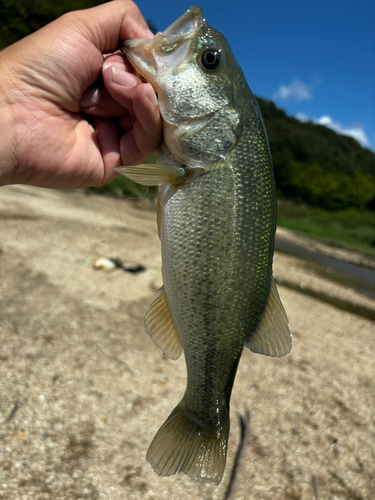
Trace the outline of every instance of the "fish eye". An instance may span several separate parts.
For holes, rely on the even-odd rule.
[[[217,68],[220,64],[221,58],[220,53],[218,50],[214,49],[207,49],[202,53],[201,58],[201,62],[203,67],[209,70],[213,70]]]

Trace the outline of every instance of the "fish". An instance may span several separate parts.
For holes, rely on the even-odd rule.
[[[230,423],[230,398],[238,366],[244,346],[253,352],[271,356],[283,356],[291,350],[292,343],[290,327],[272,275],[276,214],[275,183],[271,155],[263,119],[258,105],[224,36],[209,25],[199,7],[193,6],[163,32],[157,33],[152,40],[126,40],[121,49],[138,74],[156,90],[163,123],[163,138],[158,148],[156,164],[117,167],[117,172],[142,185],[158,185],[158,229],[161,242],[163,284],[145,316],[145,329],[157,346],[171,359],[177,359],[184,351],[187,373],[187,383],[184,395],[152,440],[146,457],[158,475],[167,476],[182,472],[198,481],[219,484],[225,469]]]

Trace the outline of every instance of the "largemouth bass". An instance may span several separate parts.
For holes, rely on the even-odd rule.
[[[184,350],[187,372],[187,386],[183,398],[154,437],[147,454],[147,459],[158,474],[165,476],[182,472],[198,480],[219,484],[225,467],[229,426],[229,406],[231,393],[240,357],[244,346],[254,352],[272,356],[283,356],[291,350],[291,336],[287,318],[272,277],[272,266],[276,220],[275,184],[269,146],[260,110],[232,53],[224,36],[210,27],[199,8],[194,6],[162,33],[158,33],[152,40],[132,40],[124,43],[123,51],[138,73],[156,89],[163,121],[163,140],[157,153],[157,164],[117,168],[118,172],[143,185],[159,185],[158,227],[161,241],[163,286],[145,318],[146,330],[163,353],[176,360]]]

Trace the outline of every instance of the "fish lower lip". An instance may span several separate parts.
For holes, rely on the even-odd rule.
[[[137,72],[138,76],[142,77],[144,81],[152,83],[154,82],[152,81],[156,71],[156,64],[154,55],[153,44],[152,45],[153,40],[145,40],[139,39],[137,40],[130,40],[123,43],[121,50]]]

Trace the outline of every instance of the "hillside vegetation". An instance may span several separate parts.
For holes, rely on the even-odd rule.
[[[312,206],[333,210],[350,208],[365,209],[375,209],[375,155],[371,150],[364,148],[354,139],[348,136],[341,135],[322,125],[318,125],[311,122],[303,123],[296,119],[289,116],[282,110],[277,108],[273,102],[258,98],[266,126],[273,159],[277,187],[279,197],[300,201]]]

